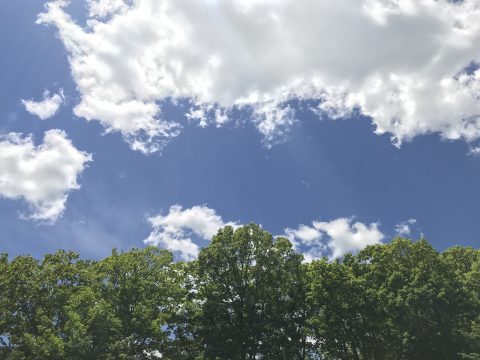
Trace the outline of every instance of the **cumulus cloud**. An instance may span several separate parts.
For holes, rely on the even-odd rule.
[[[410,219],[406,221],[400,223],[395,226],[395,232],[400,236],[407,236],[411,234],[411,225],[413,225],[418,221],[415,219]]]
[[[469,142],[480,138],[480,46],[480,3],[476,0],[451,1],[447,0],[307,0],[299,2],[294,0],[86,0],[89,11],[87,25],[81,26],[68,14],[68,0],[55,0],[47,3],[45,12],[39,15],[38,22],[55,26],[68,52],[72,74],[81,96],[74,112],[80,117],[101,122],[107,130],[121,132],[134,148],[147,152],[156,151],[179,132],[180,125],[162,118],[160,103],[167,99],[179,100],[186,99],[201,111],[188,111],[201,125],[225,123],[229,110],[248,108],[252,114],[251,119],[269,145],[282,139],[295,122],[295,110],[288,104],[293,100],[315,101],[314,112],[334,119],[347,117],[355,110],[371,118],[377,134],[389,133],[396,145],[417,135],[435,132],[448,139],[464,139]]]
[[[29,204],[31,211],[26,217],[30,219],[53,222],[62,214],[70,191],[80,189],[77,179],[84,169],[87,162],[92,160],[91,155],[76,149],[63,131],[57,130],[46,131],[42,145],[35,146],[32,136],[23,137],[17,133],[13,133],[0,137],[0,196],[10,199],[23,199]]]
[[[322,222],[314,221],[311,226],[301,225],[296,229],[289,228],[285,229],[285,234],[295,246],[297,250],[303,253],[306,261],[311,261],[321,257],[330,255],[331,258],[337,258],[349,253],[357,252],[369,245],[379,244],[384,238],[384,234],[379,230],[377,222],[369,225],[359,222],[355,222],[353,218],[340,218],[327,222]]]
[[[160,246],[178,254],[183,260],[191,260],[196,258],[200,250],[199,246],[192,237],[204,240],[210,241],[220,228],[229,225],[235,228],[240,225],[236,222],[225,222],[215,210],[205,206],[195,206],[185,209],[179,204],[170,207],[168,214],[150,217],[148,220],[152,227],[152,231],[144,242],[148,245]],[[285,229],[285,235],[293,244],[297,251],[302,252],[307,262],[325,256],[333,258],[338,258],[349,252],[356,252],[369,245],[379,244],[384,238],[384,234],[379,230],[377,222],[369,225],[357,222],[352,218],[340,218],[327,222],[314,221],[311,226],[299,225],[297,229],[289,228]]]
[[[26,110],[30,113],[38,117],[43,120],[47,119],[55,115],[59,109],[64,100],[63,90],[61,90],[57,93],[50,95],[49,91],[44,91],[44,98],[42,101],[28,100],[21,100]]]
[[[237,223],[229,222],[225,223],[216,211],[206,206],[194,206],[190,208],[184,209],[179,205],[174,205],[170,209],[168,214],[151,217],[148,220],[153,228],[151,233],[144,242],[149,245],[160,246],[178,254],[183,260],[191,260],[196,258],[199,252],[199,246],[193,241],[192,235],[204,240],[210,241],[220,228],[229,225],[236,227]]]

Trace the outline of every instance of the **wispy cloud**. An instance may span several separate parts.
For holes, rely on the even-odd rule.
[[[408,220],[400,223],[395,226],[395,232],[400,236],[407,236],[411,234],[411,226],[417,223],[417,220],[412,218]]]

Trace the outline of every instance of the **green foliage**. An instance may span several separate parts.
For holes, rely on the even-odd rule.
[[[224,227],[201,252],[197,261],[174,263],[172,253],[152,247],[121,252],[115,251],[102,261],[82,261],[73,252],[59,251],[40,260],[24,255],[10,260],[7,255],[0,255],[0,359],[101,359],[154,359],[161,355],[163,359],[401,359],[480,359],[480,251],[470,248],[454,247],[439,254],[426,240],[413,241],[399,238],[388,244],[371,246],[356,254],[333,261],[324,258],[306,264],[287,239],[273,237],[256,224],[250,224],[239,228]]]
[[[231,227],[224,228],[214,237],[210,246],[201,251],[198,261],[198,285],[199,297],[202,302],[202,316],[200,320],[200,331],[205,347],[206,358],[237,359],[256,359],[260,358],[277,359],[291,359],[300,357],[305,339],[303,329],[304,286],[302,272],[301,257],[294,252],[291,245],[286,239],[280,238],[275,241],[270,234],[261,229],[258,225],[250,224],[234,231]]]

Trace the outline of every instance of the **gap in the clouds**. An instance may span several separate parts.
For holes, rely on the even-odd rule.
[[[88,28],[88,20],[95,19],[97,17],[91,17],[89,13],[89,8],[86,0],[81,0],[79,1],[71,1],[68,5],[68,12],[69,14],[75,22],[84,28]],[[105,14],[100,18],[104,22],[108,22],[116,14],[115,13],[111,14]],[[122,0],[125,4],[129,6],[134,3],[134,0]]]
[[[106,134],[99,122],[75,118],[72,111],[78,95],[68,73],[68,64],[63,63],[64,73],[55,77],[69,98],[69,102],[54,118],[42,121],[26,113],[19,102],[20,97],[41,96],[45,84],[44,79],[34,81],[29,94],[14,92],[9,96],[16,101],[17,119],[7,126],[10,131],[33,132],[39,144],[45,131],[52,128],[65,129],[76,147],[93,154],[94,160],[79,179],[82,189],[71,192],[64,216],[56,225],[47,227],[18,219],[18,213],[27,210],[21,202],[2,202],[2,228],[11,241],[5,245],[8,252],[31,252],[39,255],[60,248],[71,248],[88,257],[98,258],[107,255],[112,247],[123,249],[142,246],[151,229],[145,219],[147,213],[153,215],[177,203],[187,207],[204,204],[217,210],[225,221],[257,222],[273,233],[281,234],[284,228],[310,224],[312,220],[326,220],[354,216],[363,223],[381,222],[381,230],[387,233],[395,224],[412,217],[418,219],[419,227],[439,249],[456,243],[475,244],[476,239],[468,236],[478,230],[478,219],[475,215],[480,193],[474,181],[480,175],[478,159],[466,156],[465,143],[441,141],[437,135],[420,136],[397,149],[391,143],[388,135],[375,136],[370,119],[359,116],[342,120],[320,119],[308,109],[316,103],[291,103],[297,110],[298,122],[291,130],[286,141],[267,149],[262,145],[261,136],[250,121],[245,121],[249,112],[236,114],[237,118],[220,128],[213,126],[201,128],[193,121],[184,120],[188,103],[176,104],[170,101],[162,104],[162,115],[165,119],[182,122],[182,133],[167,145],[162,154],[147,156],[131,150],[118,133]],[[459,190],[464,188],[470,196]]]
[[[68,13],[77,24],[84,28],[87,26],[87,22],[89,18],[87,3],[85,0],[81,0],[79,1],[71,1],[68,5]]]
[[[458,79],[460,75],[469,75],[467,76],[473,75],[479,68],[480,70],[480,63],[476,61],[473,61],[469,63],[469,65],[462,69],[454,78]]]
[[[363,221],[380,221],[387,234],[394,221],[413,217],[419,219],[419,228],[424,228],[427,236],[441,248],[444,241],[457,237],[461,239],[451,240],[450,244],[457,242],[475,244],[477,239],[468,236],[472,229],[478,229],[475,207],[478,202],[479,186],[474,180],[478,175],[480,165],[477,159],[466,156],[467,148],[463,142],[443,141],[435,134],[418,137],[398,149],[391,145],[388,136],[378,136],[372,133],[372,126],[369,120],[361,117],[337,121],[318,121],[314,118],[305,119],[292,132],[290,142],[272,149],[273,154],[288,147],[299,163],[315,154],[316,164],[311,166],[326,169],[320,173],[305,165],[305,182],[311,186],[330,186],[333,193],[337,192],[333,200],[328,196],[317,200],[324,201],[324,208],[310,211],[323,219],[356,215]],[[339,183],[344,193],[333,190]],[[296,224],[295,215],[291,214],[291,225]],[[460,208],[460,212],[453,211],[452,206]],[[465,225],[471,230],[465,232]]]
[[[94,161],[80,179],[81,189],[71,193],[64,216],[57,225],[46,227],[16,220],[16,214],[11,214],[8,219],[25,230],[21,236],[13,225],[7,233],[16,234],[17,246],[27,250],[30,245],[39,254],[59,248],[70,247],[90,257],[104,257],[112,247],[123,249],[142,246],[151,229],[146,220],[146,215],[155,215],[178,203],[186,208],[204,204],[218,211],[225,221],[258,222],[274,234],[281,234],[284,228],[310,224],[312,220],[329,220],[341,217],[357,216],[358,220],[365,223],[381,222],[381,230],[387,233],[396,223],[414,217],[432,242],[440,249],[457,242],[468,243],[467,233],[475,229],[475,219],[461,218],[465,211],[457,212],[454,207],[462,205],[474,210],[478,200],[478,188],[473,181],[479,169],[476,159],[465,156],[465,145],[459,142],[443,142],[435,135],[420,137],[398,149],[391,144],[388,136],[373,135],[370,120],[362,117],[336,121],[320,119],[306,112],[292,131],[289,140],[270,149],[263,147],[253,126],[201,128],[197,126],[185,126],[181,134],[166,147],[162,155],[145,156],[131,150],[118,134],[101,135],[102,129],[99,123],[70,118],[66,109],[53,123],[63,121],[69,128],[72,139],[79,148],[93,153]],[[164,106],[164,115],[175,119],[183,116],[182,112]],[[459,192],[460,187],[472,194],[471,199]],[[447,226],[449,218],[458,228]],[[435,183],[431,183],[432,175],[439,178]],[[459,184],[463,177],[467,183]],[[469,230],[462,234],[461,228]]]
[[[130,150],[119,134],[103,134],[99,122],[73,118],[70,108],[65,108],[54,118],[43,122],[37,119],[24,120],[31,123],[26,128],[39,124],[39,133],[51,127],[66,128],[75,145],[82,150],[93,153],[94,161],[79,180],[82,188],[71,193],[64,216],[56,226],[48,227],[17,220],[17,213],[12,213],[5,219],[26,230],[20,235],[13,225],[7,232],[24,239],[7,246],[29,248],[40,254],[60,248],[70,247],[90,257],[103,257],[114,247],[125,249],[142,246],[151,229],[146,220],[146,215],[155,215],[175,204],[180,204],[186,208],[204,204],[218,211],[225,221],[258,222],[274,234],[281,234],[284,228],[310,224],[312,220],[328,221],[336,218],[356,216],[359,221],[366,223],[381,222],[381,230],[388,234],[395,224],[412,217],[418,219],[419,227],[438,248],[444,248],[456,242],[469,243],[466,234],[475,229],[476,218],[460,218],[464,214],[444,205],[465,206],[474,210],[478,200],[478,188],[473,181],[479,169],[478,159],[466,156],[465,143],[441,141],[437,135],[419,137],[397,149],[391,143],[387,135],[380,136],[373,134],[370,119],[359,116],[343,120],[320,119],[305,107],[298,110],[299,122],[291,130],[288,140],[269,149],[262,146],[260,136],[253,126],[231,126],[202,128],[187,122],[179,137],[170,142],[161,155],[146,156]],[[179,121],[185,117],[181,106],[163,104],[163,116]],[[458,189],[465,189],[474,196],[465,196]],[[457,225],[455,229],[448,226],[448,220]],[[432,176],[439,179],[432,183]]]

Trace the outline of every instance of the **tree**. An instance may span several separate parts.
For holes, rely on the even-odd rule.
[[[293,359],[302,357],[305,341],[303,325],[304,321],[304,286],[303,282],[302,257],[294,252],[288,240],[284,238],[274,240],[272,236],[255,224],[250,224],[234,230],[230,225],[222,229],[213,238],[212,243],[201,251],[198,261],[198,292],[202,307],[200,332],[205,348],[205,357],[211,359],[255,359],[262,358]]]
[[[69,313],[69,321],[67,325],[71,341],[69,342],[74,358],[91,359],[120,359],[147,358],[150,353],[159,352],[164,356],[172,352],[175,345],[177,326],[174,321],[176,313],[182,310],[184,293],[181,282],[173,264],[172,254],[152,247],[141,250],[135,249],[128,252],[120,253],[113,251],[111,256],[92,266],[93,276],[91,283],[72,297],[68,305]],[[79,343],[83,344],[77,349]]]
[[[355,255],[348,254],[337,260],[321,259],[303,265],[303,257],[295,252],[290,242],[282,237],[275,239],[258,225],[250,224],[236,229],[227,226],[219,231],[210,244],[201,251],[198,260],[189,262],[174,262],[171,252],[152,247],[121,252],[114,250],[110,256],[100,261],[83,261],[73,252],[59,251],[38,260],[30,256],[18,256],[11,261],[6,254],[0,255],[0,360],[36,359],[111,360],[116,359],[219,359],[351,359],[362,360],[459,359],[480,360],[480,250],[456,246],[439,254],[424,238],[416,242],[398,237],[389,244],[370,246]]]
[[[309,321],[312,336],[315,340],[317,351],[328,358],[355,359],[389,359],[389,331],[384,321],[386,317],[386,311],[370,281],[364,274],[366,264],[360,263],[352,256],[346,256],[342,263],[338,260],[330,262],[325,258],[311,263],[308,272],[308,288],[307,297],[310,309],[314,309]]]
[[[465,320],[472,309],[471,298],[467,290],[462,284],[456,271],[458,266],[452,266],[449,256],[443,257],[424,239],[415,242],[405,239],[398,238],[389,244],[369,247],[359,253],[357,259],[367,264],[365,276],[369,277],[370,288],[378,293],[380,303],[386,310],[384,320],[389,327],[389,331],[393,336],[390,342],[390,353],[399,359],[458,359],[461,351],[465,346],[464,339],[460,334],[465,325]]]
[[[76,266],[75,261],[78,256],[71,252],[60,251],[54,254],[46,255],[41,263],[29,256],[20,256],[14,259],[11,263],[7,263],[6,257],[2,257],[1,294],[1,323],[2,345],[9,358],[14,359],[32,358],[39,359],[63,359],[65,355],[65,338],[64,327],[67,316],[65,312],[65,307],[71,292],[78,283],[79,279],[76,275]]]
[[[0,326],[0,353],[9,359],[136,359],[149,358],[149,354],[160,353],[165,359],[171,355],[174,359],[189,358],[190,340],[185,334],[185,310],[188,306],[187,291],[184,285],[185,272],[181,268],[182,264],[173,264],[172,254],[154,247],[121,253],[113,251],[111,256],[99,262],[77,261],[78,256],[74,253],[60,251],[52,255],[48,255],[40,262],[29,256],[20,256],[9,262],[6,256],[0,257]],[[179,321],[183,317],[183,324]]]

